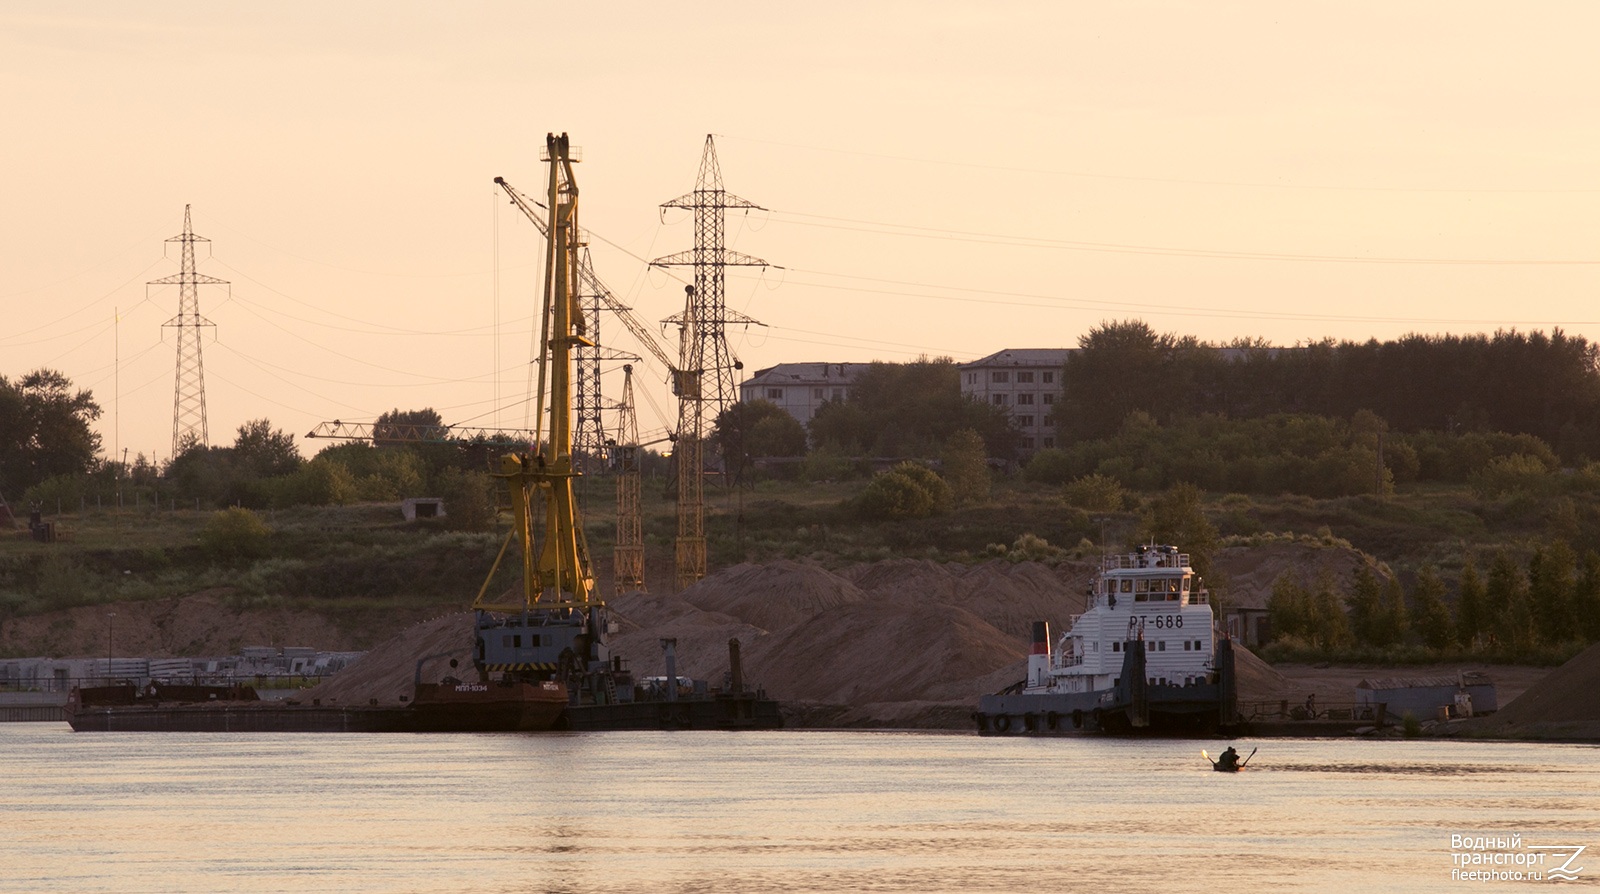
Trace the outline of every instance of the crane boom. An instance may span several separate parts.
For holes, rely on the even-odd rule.
[[[424,425],[382,422],[370,423],[348,423],[336,420],[320,423],[304,436],[309,439],[324,438],[355,440],[370,440],[375,443],[436,443],[457,440],[478,440],[526,445],[537,442],[538,433],[528,429],[507,429],[472,427],[456,425]]]
[[[628,306],[621,302],[599,278],[586,257],[579,262],[578,277],[623,324],[655,359],[667,369],[670,375],[675,395],[682,395],[688,387],[690,393],[698,393],[698,373],[684,370],[670,357],[645,324],[636,317]],[[540,212],[544,210],[543,205],[522,194],[502,177],[496,177],[494,182],[502,187],[512,203],[548,238],[548,226]]]

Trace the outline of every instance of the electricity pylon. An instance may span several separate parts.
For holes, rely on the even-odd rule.
[[[683,330],[679,368],[695,373],[698,387],[683,389],[679,396],[678,439],[674,449],[678,480],[678,533],[676,545],[676,584],[680,590],[706,576],[703,477],[705,471],[704,442],[709,425],[721,411],[737,401],[736,370],[743,368],[728,349],[725,332],[727,324],[750,324],[758,321],[725,308],[724,271],[727,266],[768,266],[765,261],[724,247],[725,213],[727,209],[766,210],[725,190],[712,135],[707,135],[694,191],[660,206],[694,210],[695,248],[655,259],[652,266],[693,266],[694,280],[684,313],[668,319]]]
[[[228,281],[197,273],[195,269],[194,243],[211,241],[192,232],[190,206],[185,205],[183,233],[165,241],[182,243],[180,273],[152,281],[148,285],[175,284],[179,286],[179,313],[162,326],[177,328],[177,353],[171,455],[176,456],[188,443],[209,444],[202,353],[202,328],[216,325],[200,315],[198,297],[198,284],[228,284]]]

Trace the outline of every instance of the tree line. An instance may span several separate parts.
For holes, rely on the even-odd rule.
[[[1408,592],[1397,576],[1380,577],[1367,565],[1360,566],[1342,586],[1327,573],[1310,582],[1287,573],[1274,583],[1268,606],[1271,637],[1279,651],[1306,651],[1325,655],[1408,646],[1425,648],[1437,656],[1466,653],[1521,660],[1561,654],[1600,640],[1600,553],[1588,550],[1580,559],[1567,541],[1558,539],[1535,548],[1524,563],[1502,549],[1490,556],[1484,573],[1470,556],[1455,581],[1453,600],[1445,580],[1431,565],[1420,569]]]
[[[1408,335],[1392,341],[1318,341],[1294,347],[1274,347],[1254,338],[1209,344],[1194,337],[1159,333],[1141,321],[1106,322],[1086,332],[1064,366],[1062,393],[1054,415],[1061,442],[1105,439],[1116,434],[1132,414],[1143,413],[1162,425],[1207,414],[1236,420],[1298,414],[1348,420],[1364,409],[1399,433],[1502,432],[1539,438],[1569,466],[1600,457],[1600,346],[1556,329],[1550,333],[1498,331],[1491,335]]]

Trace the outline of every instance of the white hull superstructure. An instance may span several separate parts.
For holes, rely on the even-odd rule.
[[[1202,581],[1194,572],[1187,555],[1170,546],[1151,545],[1132,553],[1105,557],[1082,614],[1072,617],[1069,630],[1052,644],[1047,622],[1035,621],[1026,680],[1004,692],[981,699],[977,718],[981,732],[1020,732],[1119,731],[1216,726],[1224,703],[1231,702],[1232,648],[1218,649],[1213,632],[1213,616]]]

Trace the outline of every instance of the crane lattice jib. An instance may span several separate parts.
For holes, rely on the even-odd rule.
[[[679,389],[679,381],[683,375],[677,363],[667,353],[645,324],[634,315],[630,307],[620,301],[596,275],[591,264],[580,264],[578,274],[585,288],[591,290],[643,346],[671,375],[675,394]],[[541,215],[542,205],[528,198],[501,177],[494,180],[507,194],[513,203],[544,235],[548,236],[548,226]]]
[[[539,359],[540,401],[548,393],[550,426],[539,453],[505,455],[499,476],[510,489],[515,520],[512,536],[521,541],[523,590],[521,602],[513,604],[487,600],[481,591],[474,607],[481,610],[504,611],[540,608],[584,610],[604,604],[595,596],[592,570],[573,489],[572,439],[573,435],[572,352],[576,346],[594,344],[584,336],[577,280],[579,269],[578,193],[567,134],[546,138],[550,165],[548,247],[544,296],[541,317],[544,335]],[[535,497],[542,497],[547,508],[542,549],[535,551],[531,521]]]

